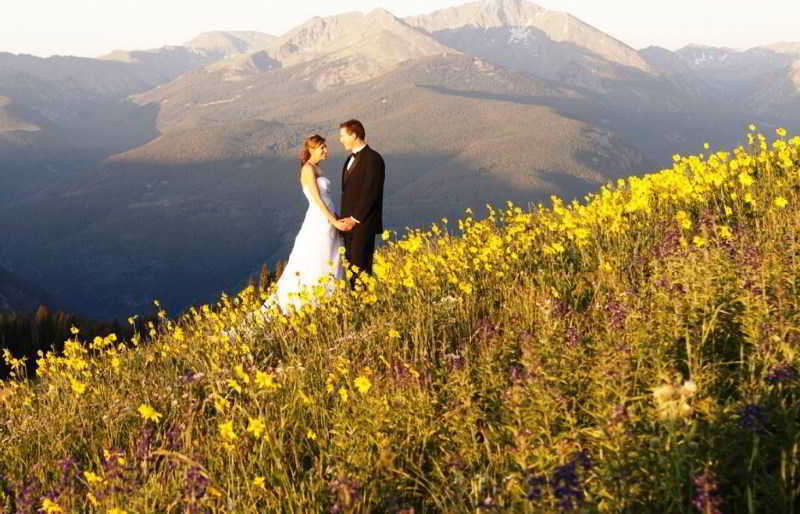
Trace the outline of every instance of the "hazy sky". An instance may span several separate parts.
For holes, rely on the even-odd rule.
[[[6,0],[0,22],[0,51],[48,56],[53,54],[97,56],[115,49],[144,49],[185,42],[200,32],[211,30],[256,30],[278,35],[314,16],[324,16],[350,11],[367,11],[382,6],[398,16],[426,13],[439,8],[463,4],[465,0],[250,0]],[[549,9],[566,11],[636,48],[656,44],[673,50],[691,42],[742,49],[780,41],[800,41],[800,3],[796,0],[763,0],[759,3],[743,0],[674,0],[664,1],[620,0],[543,0],[534,2]]]

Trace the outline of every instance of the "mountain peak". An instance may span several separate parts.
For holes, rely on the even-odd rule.
[[[484,22],[495,23],[502,26],[529,25],[530,21],[530,17],[544,11],[544,9],[535,4],[521,0],[484,0],[481,4],[481,17]]]
[[[460,41],[448,40],[446,35],[459,31],[482,31],[507,32],[506,35],[495,34],[492,38],[507,38],[512,42],[518,41],[521,45],[540,44],[545,40],[562,45],[580,48],[584,55],[588,52],[615,63],[647,72],[652,71],[634,49],[565,12],[549,10],[526,0],[480,0],[462,6],[439,10],[427,15],[405,18],[406,23],[448,41],[453,45],[458,45]],[[479,34],[473,34],[472,39],[485,37]]]
[[[393,19],[397,19],[391,12],[383,8],[376,8],[369,12],[366,16],[369,18],[380,18]]]
[[[202,33],[184,45],[189,49],[202,53],[219,55],[225,57],[238,54],[254,52],[262,50],[274,42],[277,38],[271,35],[264,33],[252,31],[213,31]]]
[[[389,27],[398,24],[406,25],[406,24],[388,10],[382,8],[378,8],[371,11],[364,16],[364,21],[365,21],[372,25],[376,24],[383,27],[387,26]]]
[[[430,32],[470,26],[481,28],[510,27],[529,26],[533,24],[533,18],[548,11],[533,3],[523,0],[480,0],[475,2],[436,11],[429,14],[405,19],[410,24],[424,29]]]
[[[313,75],[319,78],[314,82],[316,87],[323,89],[330,86],[362,81],[386,72],[405,60],[441,54],[450,50],[423,31],[412,27],[385,9],[375,9],[367,13],[353,12],[322,18],[313,18],[280,38],[267,50],[268,56],[286,67],[315,61]]]
[[[778,53],[800,56],[800,42],[794,42],[785,41],[776,43],[759,47],[759,48],[767,50]]]

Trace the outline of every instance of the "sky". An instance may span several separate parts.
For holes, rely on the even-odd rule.
[[[0,52],[23,53],[41,56],[68,55],[96,57],[117,49],[145,49],[182,44],[201,32],[213,30],[253,30],[279,35],[314,16],[324,16],[352,11],[368,11],[381,6],[399,17],[426,13],[437,9],[464,4],[467,0],[304,0],[296,2],[277,0],[7,0],[0,21]],[[658,2],[635,0],[536,0],[542,7],[567,12],[637,49],[655,44],[673,50],[692,43],[741,49],[782,41],[800,41],[800,2],[793,0],[763,0],[758,3],[745,0],[673,0]]]

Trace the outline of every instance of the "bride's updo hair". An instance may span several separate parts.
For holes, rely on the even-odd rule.
[[[301,167],[305,165],[311,157],[311,151],[317,148],[322,145],[326,142],[325,138],[317,134],[315,134],[307,138],[304,143],[304,148],[303,153],[301,159]]]

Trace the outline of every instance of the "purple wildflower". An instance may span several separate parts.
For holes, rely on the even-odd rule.
[[[796,368],[791,363],[780,363],[772,368],[766,378],[766,381],[771,384],[781,384],[791,382],[797,380],[800,376]]]
[[[360,501],[362,485],[358,481],[344,477],[340,477],[333,480],[330,485],[330,491],[337,496],[339,501],[331,508],[331,513],[335,514],[347,511],[355,504]]]
[[[190,506],[193,506],[196,501],[201,499],[205,496],[209,483],[209,481],[205,474],[196,465],[187,470],[184,488],[185,492],[185,496],[189,498]]]
[[[33,479],[23,481],[16,484],[16,488],[20,491],[14,495],[14,501],[17,512],[24,513],[33,513],[37,511],[38,507],[38,502],[42,495],[42,485],[36,477],[31,478]]]
[[[610,322],[612,328],[617,331],[622,330],[624,327],[625,322],[627,318],[627,311],[624,305],[614,299],[609,299],[606,305],[605,310]]]
[[[456,354],[449,354],[446,356],[448,359],[449,369],[451,372],[457,370],[463,370],[466,360],[462,355]]]
[[[744,430],[763,435],[768,433],[767,425],[768,423],[768,418],[765,408],[757,404],[747,404],[739,411],[740,425]]]
[[[662,259],[677,253],[680,247],[680,232],[674,228],[667,232],[659,243],[655,246],[654,251],[655,257]]]
[[[539,475],[530,476],[526,481],[526,485],[528,486],[526,497],[529,501],[534,502],[541,500],[544,492],[543,488],[547,485],[547,481],[546,477]]]
[[[135,454],[138,460],[146,461],[150,460],[153,447],[154,429],[146,424],[142,430],[139,439],[137,440]]]
[[[180,452],[183,446],[181,437],[184,426],[180,425],[175,425],[167,432],[166,437],[167,449],[171,451],[175,451]]]
[[[628,414],[626,405],[623,403],[621,404],[617,404],[614,408],[610,421],[613,424],[625,424],[628,420]]]
[[[580,339],[580,335],[576,326],[572,325],[567,329],[567,339],[570,347],[576,347]]]
[[[695,488],[695,495],[692,501],[692,505],[697,509],[704,514],[721,514],[720,507],[724,501],[718,496],[718,486],[715,475],[710,470],[706,470],[701,474],[696,476],[693,481]]]
[[[577,473],[577,460],[575,459],[566,464],[555,469],[551,481],[554,496],[558,501],[559,508],[564,511],[572,510],[583,498],[583,491]]]
[[[553,311],[553,315],[558,318],[563,318],[567,316],[571,310],[569,305],[566,301],[562,300],[558,300],[555,307]]]
[[[512,382],[518,382],[526,379],[530,376],[527,370],[523,365],[517,364],[512,364],[510,372],[510,378]]]
[[[578,507],[584,498],[583,484],[578,472],[579,468],[585,472],[590,470],[593,465],[591,458],[588,453],[581,451],[576,454],[572,460],[561,466],[555,468],[549,481],[545,477],[537,475],[529,477],[526,482],[528,489],[526,496],[529,501],[535,502],[543,498],[544,487],[549,485],[552,495],[557,501],[558,507],[563,511],[570,511]]]

